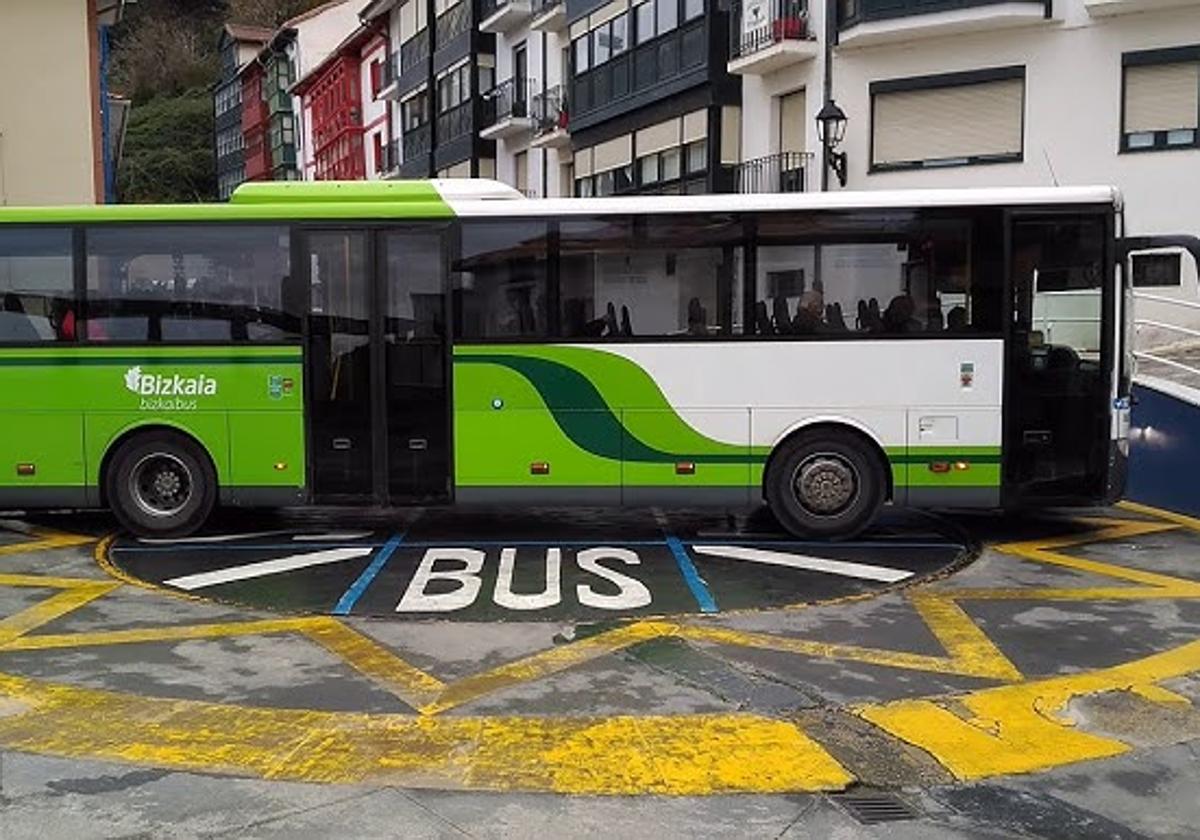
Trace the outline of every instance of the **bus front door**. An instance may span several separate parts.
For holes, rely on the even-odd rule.
[[[445,499],[449,494],[449,423],[443,234],[439,229],[310,231],[304,234],[305,266],[311,297],[306,333],[310,476],[314,503],[351,503],[398,504]]]

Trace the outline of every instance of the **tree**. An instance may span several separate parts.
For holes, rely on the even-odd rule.
[[[205,88],[197,88],[175,97],[157,97],[132,109],[118,180],[119,199],[125,203],[182,203],[215,200],[217,191],[213,139],[213,114],[211,93]]]
[[[321,5],[329,0],[228,0],[228,21],[272,27],[277,27],[290,18]]]

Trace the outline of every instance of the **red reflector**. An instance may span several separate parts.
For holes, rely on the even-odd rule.
[[[550,466],[548,462],[532,462],[530,465],[530,473],[533,475],[548,475],[550,472]]]
[[[16,465],[16,472],[18,476],[31,476],[36,474],[36,468],[35,464],[29,463],[20,463]]]
[[[691,462],[680,462],[675,465],[675,471],[677,475],[691,475],[695,474],[696,468],[695,463]]]
[[[951,471],[951,466],[949,462],[939,461],[933,461],[935,462],[930,462],[928,466],[930,471],[936,473],[947,473]]]

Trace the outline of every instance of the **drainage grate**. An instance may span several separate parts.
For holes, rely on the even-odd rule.
[[[861,824],[868,825],[917,819],[921,815],[913,807],[903,800],[891,794],[860,791],[829,795],[829,799],[837,804]]]

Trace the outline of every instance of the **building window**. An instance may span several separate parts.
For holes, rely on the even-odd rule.
[[[437,80],[437,101],[439,113],[444,113],[470,100],[471,96],[470,73],[471,69],[469,61],[443,73]]]
[[[872,109],[871,171],[1018,161],[1023,157],[1024,67],[1017,67],[874,83],[871,87]]]
[[[613,195],[632,191],[634,183],[633,135],[627,134],[576,152],[575,161],[576,194],[581,197]]]
[[[1181,256],[1177,253],[1155,253],[1153,254],[1136,254],[1132,256],[1132,283],[1134,287],[1178,287],[1182,285]]]
[[[1140,151],[1195,147],[1200,146],[1200,46],[1131,53],[1123,56],[1123,120],[1121,144],[1122,151]]]
[[[240,124],[235,126],[221,131],[217,134],[217,140],[216,145],[218,157],[223,157],[235,153],[243,148],[243,137]]]
[[[423,89],[401,102],[401,123],[403,132],[408,132],[421,127],[429,122],[429,98],[427,89]]]

